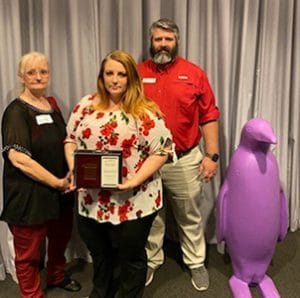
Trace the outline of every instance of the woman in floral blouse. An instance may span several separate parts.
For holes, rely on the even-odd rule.
[[[110,191],[98,189],[79,189],[78,194],[78,225],[80,234],[92,255],[94,269],[92,298],[99,297],[142,297],[145,283],[147,267],[147,259],[145,246],[152,222],[158,210],[162,208],[162,184],[158,170],[166,162],[168,154],[171,150],[171,136],[169,131],[165,126],[159,110],[155,103],[145,97],[141,80],[138,74],[134,60],[128,53],[118,50],[112,52],[103,60],[98,78],[98,94],[84,96],[74,108],[67,126],[67,137],[65,141],[65,151],[69,167],[72,172],[74,167],[73,153],[77,149],[100,150],[122,150],[123,163],[122,168],[122,184],[118,185],[118,191]]]

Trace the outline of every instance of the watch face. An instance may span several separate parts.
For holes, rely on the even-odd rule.
[[[211,156],[212,161],[217,162],[219,158],[219,155],[217,154],[213,154],[212,158]]]

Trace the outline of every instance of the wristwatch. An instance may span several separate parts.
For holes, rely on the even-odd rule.
[[[212,161],[217,162],[219,158],[219,154],[216,153],[212,154],[206,153],[205,156],[210,158]]]

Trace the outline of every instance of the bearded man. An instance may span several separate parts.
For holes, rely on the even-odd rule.
[[[163,113],[167,127],[171,130],[173,137],[177,158],[169,161],[161,168],[165,199],[167,199],[177,223],[179,239],[185,265],[190,269],[192,284],[196,290],[201,291],[207,290],[209,286],[209,275],[205,266],[206,246],[200,208],[200,201],[203,182],[209,182],[217,173],[219,153],[218,132],[218,121],[220,114],[215,102],[215,98],[207,77],[204,71],[196,65],[178,55],[179,31],[178,26],[170,19],[160,19],[152,24],[149,31],[151,43],[150,50],[151,58],[138,65],[139,72],[143,80],[145,94],[159,105]],[[163,242],[165,231],[165,222],[164,209],[162,209],[154,220],[147,244],[148,268],[146,286],[151,283],[155,272],[164,262]],[[199,142],[202,137],[204,141],[204,153],[200,151]]]

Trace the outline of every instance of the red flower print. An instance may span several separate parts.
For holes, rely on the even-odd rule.
[[[103,143],[101,141],[97,141],[96,145],[96,149],[98,150],[102,150],[103,147]]]
[[[104,135],[106,136],[110,136],[115,128],[117,127],[117,122],[112,120],[109,120],[111,121],[105,124],[100,132]]]
[[[145,136],[149,135],[149,130],[155,127],[155,122],[150,118],[148,114],[145,114],[142,118],[141,120],[143,121],[142,126],[144,129],[143,133]]]
[[[102,220],[103,218],[104,212],[102,210],[98,210],[97,213],[97,219]]]
[[[97,93],[92,94],[89,98],[87,99],[92,100],[97,96]]]
[[[96,119],[99,119],[103,117],[104,115],[104,113],[102,112],[98,112],[96,116]]]
[[[141,189],[144,193],[147,189],[147,184],[146,183],[141,185]]]
[[[91,115],[95,110],[92,106],[88,106],[84,108],[83,109],[81,113],[83,117],[88,114],[89,115]]]
[[[79,119],[78,121],[77,119],[74,124],[74,128],[77,128],[80,123]]]
[[[88,139],[90,137],[91,133],[91,129],[90,128],[86,128],[82,133],[83,139],[85,138]]]
[[[87,205],[91,205],[93,202],[93,200],[90,194],[86,194],[86,196],[84,198],[84,203]]]
[[[132,135],[130,139],[124,139],[121,145],[121,146],[123,150],[123,157],[125,158],[129,158],[127,157],[131,156],[131,149],[133,146],[134,141],[136,140],[136,136],[134,135]]]
[[[142,147],[141,145],[141,151],[140,158],[141,160],[145,160],[149,155],[150,149],[150,147],[147,141],[146,142]]]
[[[118,126],[116,121],[113,119],[112,118],[109,122],[102,126],[101,125],[100,134],[101,134],[105,137],[107,141],[106,143],[112,145],[116,145],[118,140],[118,134],[114,132],[115,128]]]
[[[111,192],[109,191],[101,191],[99,194],[98,200],[99,204],[103,205],[107,205],[110,201]]]
[[[116,128],[117,126],[117,122],[116,121],[112,121],[110,124],[112,128]]]
[[[131,156],[131,152],[129,148],[124,148],[122,154],[123,158],[127,158]]]
[[[95,110],[96,109],[92,106],[89,106],[88,109],[88,114],[91,115]]]
[[[112,145],[116,145],[118,140],[118,135],[114,134],[112,134],[109,140],[109,144]]]
[[[73,111],[71,112],[76,113],[77,112],[80,106],[78,103],[73,109]]]
[[[75,139],[75,135],[71,134],[70,137],[70,139]]]
[[[112,130],[113,130],[111,125],[109,124],[111,123],[108,123],[104,125],[104,126],[100,131],[101,134],[108,137],[112,134]]]
[[[122,169],[122,175],[123,177],[127,177],[128,171],[127,167],[123,166]]]
[[[82,109],[84,110],[81,111],[82,116],[84,116],[89,113],[89,109],[86,107]]]
[[[129,206],[130,208],[130,203],[127,199],[123,205],[119,207],[118,212],[120,222],[122,222],[128,219],[128,215],[127,217]]]
[[[128,211],[126,206],[120,206],[118,212],[120,222],[126,221],[128,219],[127,215]]]
[[[143,211],[139,209],[136,213],[137,218],[141,218],[141,216],[143,212]]]
[[[159,207],[161,204],[161,195],[159,191],[157,198],[155,199],[156,207]]]
[[[109,212],[112,214],[116,213],[115,212],[115,205],[114,204],[110,204],[109,208]]]
[[[144,162],[144,160],[139,160],[136,166],[135,171],[136,172],[138,172],[142,166]]]

